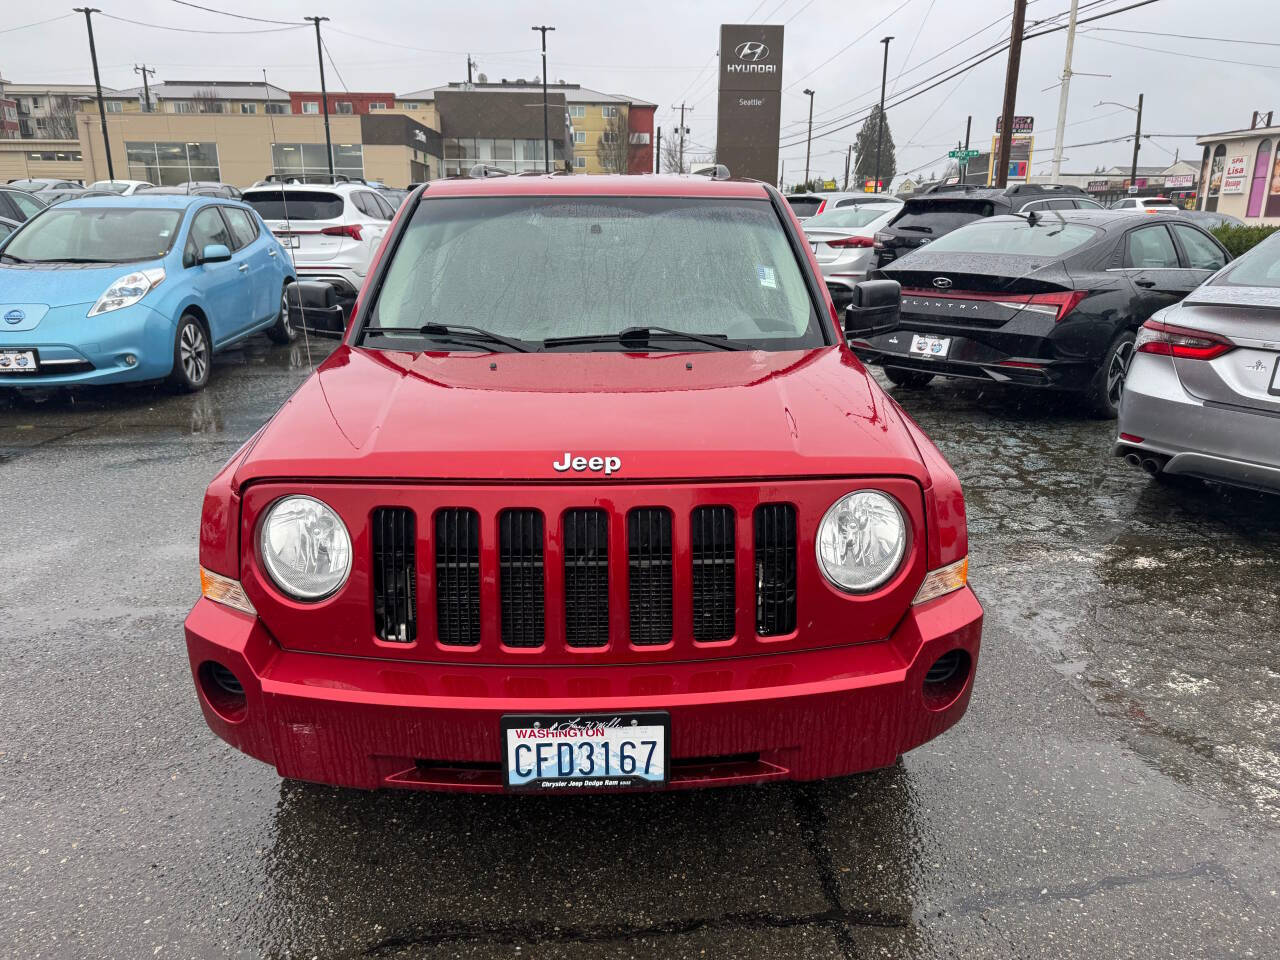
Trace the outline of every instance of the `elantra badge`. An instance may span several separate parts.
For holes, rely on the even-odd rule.
[[[615,456],[602,457],[598,456],[589,457],[579,456],[573,456],[566,451],[562,462],[553,462],[553,468],[558,472],[574,471],[579,472],[589,471],[596,472],[602,472],[607,476],[619,470],[621,465],[620,458]]]

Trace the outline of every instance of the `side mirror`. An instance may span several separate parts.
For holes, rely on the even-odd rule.
[[[900,326],[901,286],[897,281],[885,279],[863,281],[854,285],[852,299],[846,310],[844,325],[846,338],[861,340],[896,331]]]
[[[286,299],[289,306],[290,322],[295,328],[320,337],[341,339],[345,333],[346,321],[343,308],[339,302],[336,289],[332,284],[322,281],[297,281],[289,284],[286,290]]]
[[[231,260],[231,252],[228,247],[222,244],[209,244],[203,247],[199,261],[201,264],[208,263],[225,262]]]

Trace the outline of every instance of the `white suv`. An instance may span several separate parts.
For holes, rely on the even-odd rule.
[[[244,191],[243,201],[253,207],[290,253],[299,279],[322,280],[333,284],[341,297],[354,297],[362,287],[373,257],[395,214],[395,209],[374,189],[359,183],[338,183],[333,185],[287,184],[258,186]]]

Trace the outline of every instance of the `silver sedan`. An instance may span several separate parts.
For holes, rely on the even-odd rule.
[[[1156,477],[1185,475],[1280,493],[1280,234],[1276,234],[1215,274],[1182,301],[1156,313],[1139,329],[1120,407],[1116,453]]]
[[[854,284],[866,279],[867,272],[874,267],[874,233],[888,223],[902,208],[902,202],[887,201],[876,203],[865,203],[855,206],[839,207],[806,220],[802,226],[814,252],[823,277],[837,309],[843,310],[851,299]]]

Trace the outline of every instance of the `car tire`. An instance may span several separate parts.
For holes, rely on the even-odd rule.
[[[1109,346],[1095,375],[1085,392],[1084,398],[1086,406],[1091,414],[1100,419],[1117,419],[1127,371],[1134,352],[1135,332],[1127,329],[1117,336]]]
[[[211,370],[212,350],[206,329],[198,318],[190,314],[183,314],[175,334],[173,368],[168,379],[170,386],[178,392],[197,392],[207,385]]]
[[[883,371],[886,377],[894,384],[901,387],[912,389],[918,389],[927,386],[934,378],[936,374],[886,367]]]
[[[282,291],[280,310],[275,323],[265,331],[267,336],[273,343],[280,345],[287,345],[296,341],[298,334],[297,330],[292,324],[287,304],[288,288],[286,285]]]

